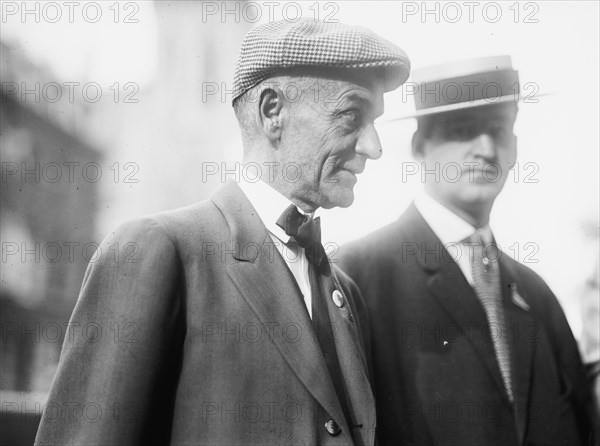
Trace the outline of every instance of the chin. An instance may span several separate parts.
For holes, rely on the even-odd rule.
[[[480,206],[489,204],[494,202],[500,191],[495,188],[487,187],[479,188],[475,190],[470,190],[467,194],[463,195],[463,202],[468,205],[475,206]]]
[[[328,209],[336,207],[346,208],[351,206],[355,199],[353,191],[350,189],[336,194],[328,199],[326,204],[322,205],[323,208]]]

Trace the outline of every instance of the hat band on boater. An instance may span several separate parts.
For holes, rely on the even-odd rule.
[[[489,100],[490,104],[498,102],[498,98],[506,96],[514,96],[514,102],[518,102],[520,93],[518,71],[512,70],[498,70],[473,74],[452,78],[419,83],[415,84],[416,88],[414,93],[415,107],[418,112],[434,108],[474,101]]]

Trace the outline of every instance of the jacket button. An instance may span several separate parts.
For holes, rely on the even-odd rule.
[[[335,305],[339,308],[343,308],[345,304],[344,298],[342,294],[339,290],[334,290],[332,294],[332,298]]]
[[[332,436],[336,436],[340,434],[341,433],[341,429],[337,423],[332,419],[330,419],[325,423],[325,427],[328,433]]]

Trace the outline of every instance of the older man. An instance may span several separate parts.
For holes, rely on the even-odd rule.
[[[295,23],[275,22],[251,30],[243,42],[234,83],[234,108],[242,130],[246,171],[257,173],[242,184],[226,183],[208,201],[124,223],[108,237],[103,248],[130,242],[139,252],[133,262],[112,262],[105,256],[89,267],[71,322],[72,327],[96,324],[104,329],[104,336],[81,338],[73,331],[68,332],[55,381],[37,434],[36,444],[116,444],[256,445],[277,444],[330,445],[373,444],[375,425],[374,403],[368,376],[368,356],[364,340],[369,332],[360,295],[353,282],[329,263],[320,240],[319,218],[313,218],[316,209],[351,205],[356,176],[363,170],[367,159],[378,159],[382,149],[372,121],[383,112],[383,93],[399,86],[408,77],[409,63],[403,51],[366,29],[302,20]],[[126,325],[129,330],[117,337],[111,328]]]
[[[354,279],[365,296],[372,327],[374,380],[380,444],[477,446],[494,445],[580,445],[589,443],[593,419],[589,391],[577,347],[560,305],[544,281],[528,268],[497,249],[489,224],[490,211],[516,161],[516,138],[512,131],[517,114],[516,96],[519,78],[508,57],[490,57],[441,65],[415,72],[418,127],[413,138],[413,152],[425,180],[424,189],[399,220],[342,249],[342,268]]]

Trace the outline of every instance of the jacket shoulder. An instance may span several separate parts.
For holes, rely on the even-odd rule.
[[[348,266],[358,262],[363,263],[386,255],[393,254],[390,242],[392,240],[396,241],[402,238],[402,228],[399,221],[397,220],[367,235],[350,242],[340,247],[339,254],[340,265],[346,272]]]
[[[366,269],[370,271],[378,269],[383,265],[393,265],[397,263],[398,255],[411,245],[419,241],[414,239],[422,228],[418,228],[421,224],[420,215],[415,207],[411,204],[398,219],[380,228],[369,234],[342,246],[339,251],[340,267],[356,280],[361,288],[363,286],[357,278]]]
[[[217,207],[209,200],[205,200],[187,206],[170,210],[162,211],[133,218],[123,222],[112,231],[109,237],[125,238],[135,242],[146,242],[154,244],[160,244],[168,241],[176,247],[184,246],[193,239],[214,239],[216,231],[223,227],[223,217]]]

